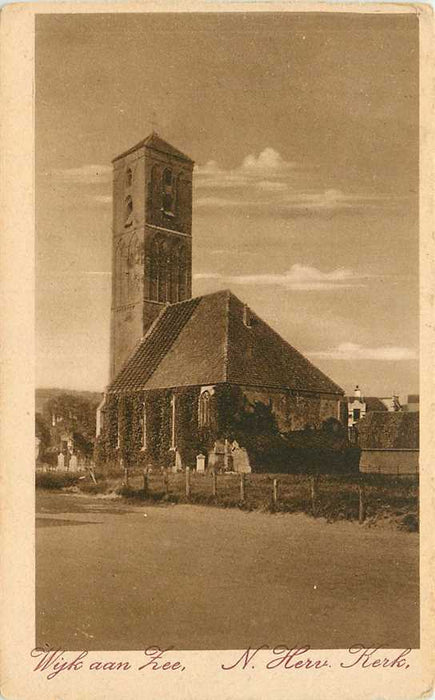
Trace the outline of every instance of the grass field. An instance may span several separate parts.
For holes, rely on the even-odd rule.
[[[175,474],[156,470],[147,475],[147,492],[144,491],[144,476],[139,470],[130,472],[127,487],[123,474],[96,474],[97,485],[88,476],[51,472],[37,474],[36,485],[42,488],[77,488],[86,493],[107,493],[116,492],[129,499],[145,501],[166,501],[176,503],[186,502],[224,507],[235,507],[249,511],[253,510],[283,512],[299,512],[325,518],[329,521],[362,519],[373,523],[385,520],[393,521],[401,529],[413,531],[418,530],[418,479],[414,477],[395,477],[372,474],[358,475],[321,475],[314,481],[309,475],[293,474],[248,474],[244,476],[243,492],[241,488],[241,475],[229,473],[216,475],[216,495],[211,474],[190,473],[190,494],[186,496],[186,478],[184,473]],[[277,479],[277,500],[273,500],[273,480]]]

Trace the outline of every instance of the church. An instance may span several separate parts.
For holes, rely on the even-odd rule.
[[[110,381],[97,415],[96,463],[138,466],[194,467],[197,453],[203,453],[207,467],[251,471],[248,454],[243,443],[243,426],[260,434],[271,426],[278,432],[298,431],[310,426],[317,428],[328,419],[339,419],[343,390],[287,342],[251,309],[228,290],[192,298],[192,181],[194,161],[154,133],[113,160],[113,232]],[[237,460],[242,451],[245,459]]]

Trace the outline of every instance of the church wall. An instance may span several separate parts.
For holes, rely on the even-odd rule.
[[[270,406],[276,418],[280,431],[302,430],[309,424],[318,429],[324,420],[331,418],[339,419],[339,396],[324,394],[315,394],[309,395],[276,389],[243,387],[243,392],[249,402],[253,404],[257,401]]]
[[[287,391],[276,389],[231,386],[224,384],[214,385],[211,391],[210,421],[207,427],[199,426],[199,400],[202,387],[192,386],[115,395],[110,395],[105,406],[106,416],[103,421],[101,442],[109,446],[110,459],[118,462],[123,453],[131,466],[145,466],[152,464],[159,466],[169,466],[175,463],[175,451],[170,449],[172,442],[176,445],[182,464],[194,467],[196,456],[199,451],[209,455],[214,454],[216,443],[222,443],[224,437],[231,437],[235,426],[233,418],[244,403],[244,398],[248,401],[247,410],[259,401],[272,409],[281,431],[302,430],[308,425],[319,429],[323,421],[330,417],[337,418],[338,398],[333,395],[296,396]],[[146,403],[147,447],[143,448],[143,408]],[[175,396],[175,440],[171,424],[172,403]],[[125,410],[130,410],[132,415],[126,421]],[[100,458],[100,464],[104,463],[105,457]],[[113,409],[118,417],[114,418]]]

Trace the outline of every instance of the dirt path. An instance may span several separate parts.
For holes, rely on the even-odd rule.
[[[154,644],[182,649],[239,649],[262,644],[309,645],[313,648],[347,648],[353,644],[401,648],[418,646],[418,535],[390,530],[369,529],[350,522],[330,524],[301,515],[277,515],[184,505],[132,507],[102,499],[39,493],[37,500],[37,645],[46,643],[66,649],[142,649]]]

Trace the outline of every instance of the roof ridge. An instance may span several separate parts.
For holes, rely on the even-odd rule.
[[[161,137],[154,129],[148,136],[141,140],[133,146],[124,151],[112,159],[112,163],[137,150],[142,147],[149,147],[161,152],[166,153],[182,160],[194,163],[192,159],[180,150]],[[168,150],[162,150],[165,146]],[[161,147],[159,150],[159,144]]]

